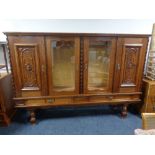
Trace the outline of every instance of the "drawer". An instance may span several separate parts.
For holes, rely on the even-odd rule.
[[[58,105],[69,104],[73,103],[73,99],[71,98],[59,98],[55,99],[55,100],[54,104]]]
[[[24,100],[16,101],[16,107],[29,106],[50,106],[63,105],[73,103],[73,102],[72,98],[49,98],[47,99],[34,99]]]
[[[34,106],[45,105],[46,101],[43,99],[30,99],[26,100],[21,100],[15,101],[16,107],[22,107],[25,106],[23,107],[28,106]]]
[[[110,95],[106,96],[94,96],[90,97],[90,102],[103,102],[101,101],[106,102],[117,102],[130,101],[139,99],[141,97],[138,95]]]
[[[89,102],[90,101],[90,97],[88,96],[89,97],[85,96],[80,96],[82,97],[74,97],[73,99],[73,103],[78,103]]]
[[[49,99],[45,99],[45,104],[56,105],[61,105],[73,103],[73,102],[72,98],[53,98]]]
[[[140,96],[138,95],[108,95],[102,96],[100,95],[96,96],[98,95],[94,96],[83,96],[71,97],[53,98],[36,99],[32,99],[22,100],[16,101],[16,107],[23,107],[40,106],[54,106],[65,105],[69,105],[84,104],[91,103],[91,104],[99,102],[100,103],[104,103],[121,102],[125,102],[130,101],[128,102],[136,101],[138,100]]]
[[[115,97],[116,96],[93,96],[91,97],[90,98],[90,102],[94,102],[103,101],[109,102],[113,100]]]

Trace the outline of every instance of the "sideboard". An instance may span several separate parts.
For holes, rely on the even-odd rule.
[[[63,33],[48,33],[14,32],[4,32],[7,36],[13,78],[14,98],[16,108],[27,108],[30,112],[30,122],[34,124],[36,120],[35,115],[35,109],[40,108],[45,108],[57,106],[74,106],[107,104],[116,105],[122,105],[122,116],[127,116],[127,105],[131,103],[138,103],[141,101],[142,87],[142,80],[149,35],[123,34],[113,34]]]

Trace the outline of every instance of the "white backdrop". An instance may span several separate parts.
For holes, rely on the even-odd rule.
[[[23,19],[25,20],[0,20],[0,41],[5,41],[5,37],[2,33],[2,32],[9,31],[14,31],[43,32],[80,32],[87,33],[85,32],[98,33],[122,33],[141,34],[151,34],[152,30],[152,26],[154,22],[155,24],[155,19],[145,20],[137,20],[121,19],[107,20],[99,19],[101,20],[95,19],[68,19],[60,19],[50,20],[45,19],[41,20],[27,20]]]
[[[102,19],[55,19],[51,19],[47,20],[47,19],[28,20],[24,19],[25,20],[0,20],[0,41],[4,41],[7,39],[6,38],[2,32],[10,31],[21,32],[71,32],[75,32],[92,33],[117,33],[138,34],[151,34],[152,32],[152,27],[154,22],[155,24],[155,19],[145,20],[117,19],[112,20]],[[4,60],[2,51],[0,48],[0,62],[1,64]]]

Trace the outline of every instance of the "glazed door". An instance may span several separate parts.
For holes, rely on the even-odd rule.
[[[48,74],[49,90],[49,94],[52,95],[69,95],[78,94],[79,92],[79,63],[80,45],[80,41],[79,37],[47,37],[46,40],[47,53],[48,67]]]
[[[112,38],[106,37],[88,37],[84,38],[84,93],[95,93],[112,92],[113,78],[113,74],[115,58],[115,52],[116,40]]]
[[[143,73],[144,66],[145,62],[145,59],[147,48],[148,39],[146,38],[119,38],[117,44],[116,64],[115,67],[115,80],[116,82],[114,84],[114,92],[124,92],[128,93],[135,92],[139,92],[141,88],[141,84]]]
[[[16,91],[16,97],[37,96],[47,95],[46,88],[47,85],[46,80],[46,71],[45,69],[46,65],[45,58],[45,54],[44,37],[42,36],[8,36],[9,45],[10,49],[10,57],[11,61],[14,84]]]

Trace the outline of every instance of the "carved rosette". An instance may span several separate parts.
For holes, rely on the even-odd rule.
[[[126,47],[125,50],[125,58],[124,69],[123,80],[123,84],[135,84],[136,82],[136,77],[138,64],[139,54],[139,49],[140,51],[139,47],[134,47],[128,46],[130,47]]]
[[[22,79],[22,86],[23,88],[28,87],[37,87],[38,85],[36,71],[36,55],[35,55],[37,51],[36,52],[35,46],[23,47],[18,46],[17,49],[18,54],[19,58],[18,61],[19,59],[19,63],[20,67],[19,65],[20,70],[21,74],[20,72]]]

